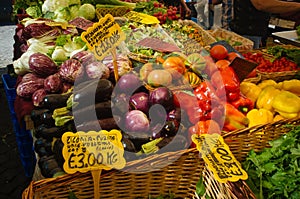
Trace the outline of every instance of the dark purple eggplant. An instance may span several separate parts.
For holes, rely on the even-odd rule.
[[[116,118],[108,118],[97,120],[90,121],[84,122],[80,124],[77,124],[76,122],[76,127],[77,131],[84,131],[86,132],[92,130],[96,131],[105,130],[119,129],[118,122],[119,119],[115,117]]]
[[[44,97],[43,102],[43,107],[41,108],[47,108],[45,109],[53,110],[57,108],[65,107],[67,105],[67,101],[69,97],[70,97],[72,93],[70,91],[69,93],[59,94],[49,94]]]
[[[105,101],[110,100],[113,89],[113,85],[112,82],[106,79],[101,79],[98,81],[94,81],[92,82],[86,86],[80,89],[76,89],[76,87],[74,91],[74,96],[73,98],[74,102],[79,102],[79,106],[83,106],[90,105],[93,103],[101,102]]]
[[[72,111],[74,118],[75,121],[80,123],[89,121],[93,120],[98,119],[112,118],[113,116],[111,106],[111,101],[107,101],[103,102],[100,102],[96,104],[91,105],[84,107],[77,108],[79,107],[77,107],[72,110]]]
[[[47,127],[47,126],[43,124],[36,128],[35,131],[35,136],[37,137],[41,137],[48,140],[50,139],[57,138],[61,138],[61,137],[64,133],[69,131],[74,132],[75,130],[75,126],[73,122],[74,121],[71,121],[62,126],[57,127],[57,126],[52,127],[48,128]]]

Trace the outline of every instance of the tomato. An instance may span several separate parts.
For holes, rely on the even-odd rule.
[[[218,44],[214,46],[210,49],[210,53],[211,57],[217,60],[225,59],[228,55],[228,50],[222,45]]]
[[[238,53],[234,52],[229,52],[231,53],[228,53],[227,59],[231,62],[232,61],[237,57],[241,57]]]
[[[228,67],[230,63],[230,61],[223,59],[219,60],[216,62],[216,64],[217,68],[220,69],[225,68],[223,67]]]

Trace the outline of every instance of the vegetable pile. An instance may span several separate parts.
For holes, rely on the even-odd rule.
[[[284,198],[295,199],[300,197],[300,187],[299,189],[300,177],[299,165],[300,161],[300,141],[300,126],[295,126],[292,130],[278,139],[270,142],[270,148],[266,148],[261,152],[257,153],[252,150],[247,157],[245,162],[242,163],[244,169],[247,171],[249,178],[247,182],[251,189],[256,194],[259,199],[268,198]]]

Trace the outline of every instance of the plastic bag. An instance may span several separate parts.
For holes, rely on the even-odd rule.
[[[197,21],[199,24],[200,25],[205,29],[209,29],[209,15],[208,0],[197,0],[197,3],[193,6],[195,6],[195,9],[197,13]]]

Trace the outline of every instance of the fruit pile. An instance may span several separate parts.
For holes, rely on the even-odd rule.
[[[177,13],[177,7],[169,6],[169,7],[166,11],[165,13],[164,13],[160,11],[153,13],[153,16],[157,17],[160,22],[160,24],[164,24],[165,23],[169,20],[175,20],[179,19],[179,17]]]

